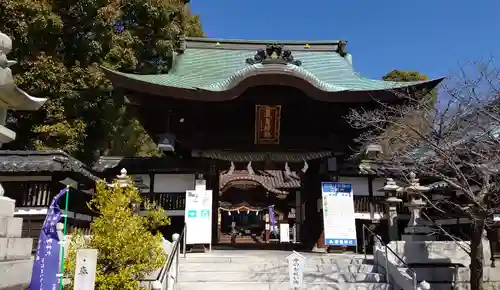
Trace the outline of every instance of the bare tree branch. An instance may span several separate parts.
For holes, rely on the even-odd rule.
[[[407,174],[411,171],[422,177],[443,181],[447,184],[448,189],[456,192],[461,201],[435,201],[429,196],[422,196],[437,213],[456,213],[471,220],[473,227],[471,246],[467,251],[471,255],[471,289],[481,289],[482,265],[478,265],[482,252],[481,240],[484,229],[493,226],[493,215],[500,205],[500,70],[491,58],[486,60],[465,62],[453,77],[447,79],[440,89],[439,100],[437,105],[423,92],[394,90],[394,94],[402,101],[396,105],[374,100],[379,105],[373,110],[352,110],[346,119],[351,126],[362,131],[357,141],[360,146],[355,155],[362,158],[368,145],[377,144],[382,147],[383,152],[370,161],[373,163],[388,164],[399,169],[398,175],[408,183]],[[453,240],[452,235],[447,235]]]

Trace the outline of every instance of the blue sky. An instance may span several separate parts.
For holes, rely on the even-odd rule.
[[[418,1],[400,0],[321,0],[311,1],[287,0],[283,1],[243,0],[191,0],[191,8],[194,13],[200,14],[203,27],[208,37],[238,39],[293,40],[348,40],[348,49],[352,54],[355,69],[367,77],[377,78],[394,69],[416,70],[431,77],[445,76],[458,67],[458,63],[465,60],[486,58],[492,55],[500,59],[500,0],[422,0]]]

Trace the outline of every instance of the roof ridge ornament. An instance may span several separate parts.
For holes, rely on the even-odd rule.
[[[227,174],[233,174],[235,169],[235,165],[233,161],[231,161],[229,170],[228,170]]]
[[[252,167],[252,161],[249,161],[248,165],[247,166],[247,170],[250,175],[255,175],[255,173]]]
[[[302,169],[301,170],[304,174],[306,173],[309,167],[309,166],[306,160],[304,158],[304,165]]]
[[[275,43],[273,44],[268,44],[265,49],[259,49],[253,58],[247,58],[246,63],[250,65],[259,64],[281,64],[285,65],[287,64],[291,64],[299,66],[303,63],[299,60],[295,60],[290,49],[284,49],[283,45]]]

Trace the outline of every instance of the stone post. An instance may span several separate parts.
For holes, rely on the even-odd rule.
[[[31,257],[33,242],[32,238],[21,238],[23,222],[23,219],[14,217],[15,204],[15,200],[4,196],[4,190],[0,183],[0,289],[26,289],[29,285],[31,281],[31,277],[33,261]],[[36,110],[42,106],[46,99],[34,98],[21,90],[15,85],[10,68],[10,66],[16,62],[7,59],[7,54],[12,50],[12,40],[6,35],[0,32],[0,148],[3,143],[12,142],[16,136],[16,132],[4,127],[8,109],[27,110]]]
[[[397,209],[397,205],[403,201],[397,197],[397,193],[402,191],[402,188],[396,184],[392,178],[387,178],[386,185],[385,183],[384,187],[380,190],[386,193],[386,202],[388,206],[388,214],[389,240],[394,241],[399,240],[398,220]]]
[[[433,240],[436,238],[430,235],[432,231],[428,220],[422,218],[421,213],[422,209],[426,206],[427,202],[422,199],[421,195],[429,191],[430,188],[419,184],[419,180],[414,173],[410,173],[410,185],[404,189],[410,200],[406,205],[409,209],[411,216],[408,224],[405,229],[405,233],[403,236],[403,241],[426,241]]]

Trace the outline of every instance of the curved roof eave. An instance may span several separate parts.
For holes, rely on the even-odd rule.
[[[168,85],[169,81],[160,83],[141,79],[145,76],[118,72],[102,67],[103,71],[112,82],[114,86],[140,92],[145,92],[161,96],[202,101],[224,101],[237,98],[246,88],[257,85],[269,85],[276,84],[276,80],[270,80],[269,76],[278,76],[283,79],[293,80],[286,84],[304,90],[309,96],[318,100],[330,102],[344,101],[350,97],[335,98],[343,93],[360,95],[359,93],[365,94],[369,98],[351,99],[348,102],[365,101],[371,99],[370,92],[377,94],[394,90],[413,88],[418,89],[433,89],[445,78],[440,78],[426,81],[408,82],[390,82],[365,79],[360,76],[359,79],[368,83],[372,82],[383,86],[367,90],[360,89],[356,90],[347,86],[340,86],[324,82],[303,68],[294,65],[270,64],[255,64],[244,68],[236,72],[230,77],[224,80],[198,87],[185,87]],[[170,79],[170,83],[179,84],[183,82],[177,75],[152,75],[150,77]],[[260,78],[262,82],[250,82],[249,79]],[[301,84],[295,80],[302,80]]]
[[[280,194],[288,194],[288,191],[281,190],[273,187],[262,181],[257,178],[250,176],[244,177],[246,176],[238,176],[236,177],[231,177],[226,180],[222,181],[220,186],[220,190],[223,191],[233,186],[233,183],[242,181],[251,182],[258,184],[264,188],[266,190],[273,193]]]
[[[8,109],[28,111],[35,111],[41,108],[47,100],[46,98],[40,98],[34,97],[30,95],[18,87],[13,83],[8,83],[0,86],[0,101],[4,103]]]

